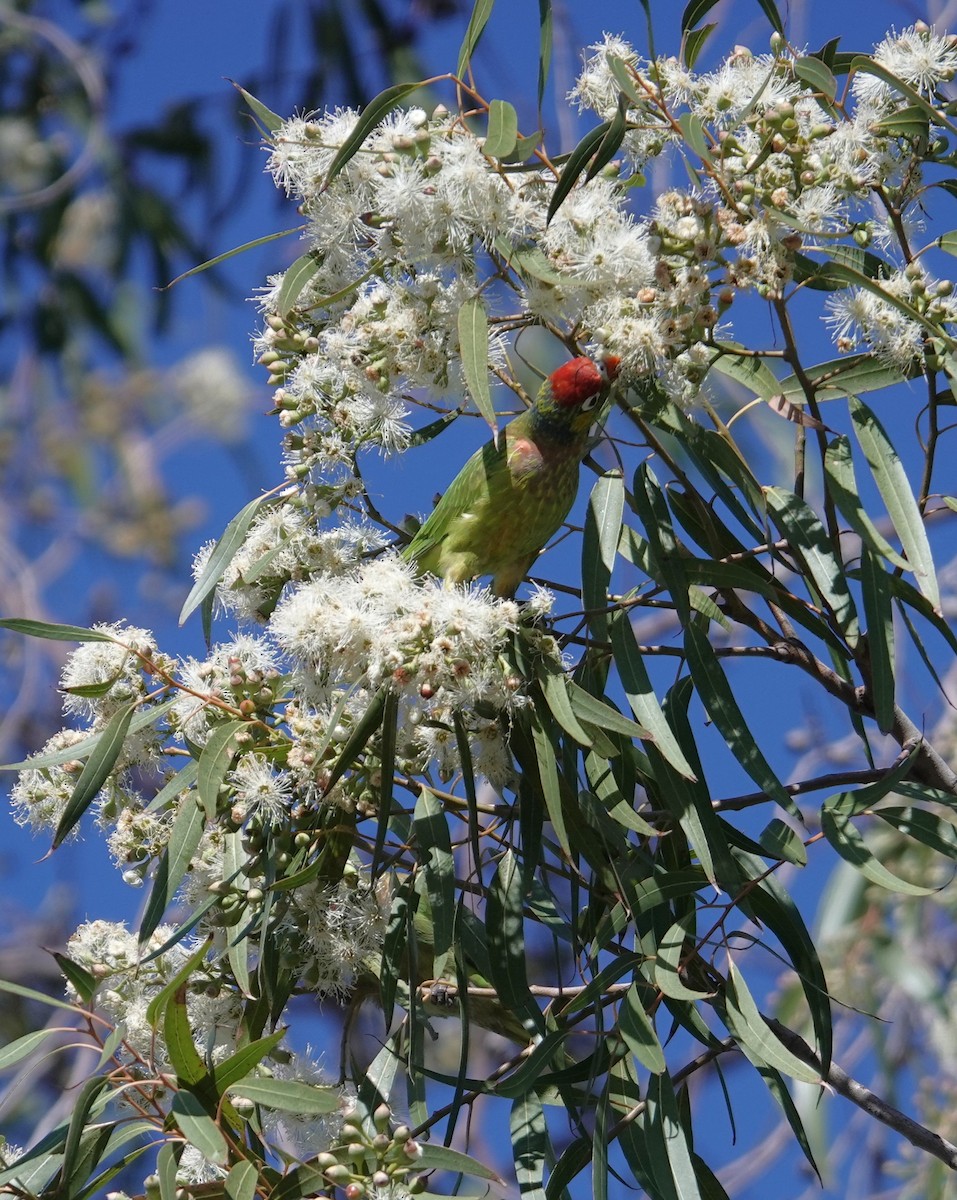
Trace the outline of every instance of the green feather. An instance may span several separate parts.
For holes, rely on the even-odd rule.
[[[584,453],[592,417],[577,407],[561,407],[552,401],[550,383],[547,379],[534,406],[506,426],[496,442],[490,441],[471,456],[402,554],[420,570],[454,582],[465,582],[482,575],[492,575],[492,591],[501,596],[512,596],[543,547],[561,526],[577,494],[580,461]]]

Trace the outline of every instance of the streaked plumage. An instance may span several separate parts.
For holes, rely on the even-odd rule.
[[[543,384],[534,405],[502,429],[497,442],[489,441],[469,459],[402,554],[424,571],[456,583],[491,574],[494,594],[511,597],[546,543],[561,526],[577,495],[580,463],[587,447],[588,433],[609,381],[617,372],[618,359],[607,359],[601,370],[590,358],[578,357],[560,366]]]

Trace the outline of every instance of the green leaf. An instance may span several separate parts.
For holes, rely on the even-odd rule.
[[[758,0],[761,7],[775,31],[783,37],[785,36],[784,24],[777,8],[773,0]]]
[[[872,57],[865,55],[856,55],[852,61],[851,70],[879,78],[921,110],[934,124],[948,129],[957,134],[957,127],[939,110],[932,105],[915,89],[896,76]]]
[[[168,843],[157,869],[149,899],[138,932],[139,944],[143,945],[157,928],[188,870],[205,828],[205,813],[198,803],[196,793],[190,792],[183,799],[174,819]]]
[[[432,978],[443,978],[450,972],[445,961],[452,948],[455,919],[455,868],[447,819],[442,803],[429,788],[423,785],[415,805],[413,824],[417,854],[424,872],[431,910],[434,960],[432,970]]]
[[[940,613],[940,596],[932,554],[921,514],[911,489],[903,463],[882,425],[868,407],[854,396],[849,401],[854,430],[901,543],[919,587],[936,612]]]
[[[678,122],[687,145],[706,163],[713,161],[713,155],[710,144],[705,133],[705,126],[699,117],[690,111],[679,116]]]
[[[850,807],[850,800],[843,795],[827,800],[821,811],[821,829],[830,844],[842,858],[861,872],[867,879],[890,891],[915,896],[930,895],[938,889],[935,885],[925,886],[910,882],[898,876],[877,859],[853,823],[854,812]]]
[[[893,137],[926,138],[929,134],[929,118],[921,106],[910,104],[874,121],[870,127],[872,133]]]
[[[327,1114],[338,1110],[341,1100],[340,1088],[333,1086],[320,1086],[296,1080],[279,1079],[250,1075],[230,1085],[229,1090],[236,1097],[243,1097],[255,1103],[274,1110],[287,1111],[310,1115]]]
[[[146,1018],[149,1025],[155,1029],[164,1015],[167,1006],[176,994],[181,985],[185,983],[205,960],[210,948],[210,940],[208,939],[197,947],[168,983],[154,996],[147,1007]]]
[[[198,761],[197,782],[198,795],[208,820],[215,821],[220,803],[220,788],[238,750],[237,736],[248,724],[240,720],[229,720],[212,730],[202,750]]]
[[[53,640],[61,640],[81,642],[118,642],[118,635],[71,625],[55,624],[24,618],[8,618],[0,620],[0,627],[27,636]]]
[[[609,626],[615,663],[629,704],[636,719],[663,756],[679,774],[693,782],[695,775],[665,717],[652,685],[635,637],[628,612],[616,613]]]
[[[489,1181],[503,1187],[503,1180],[495,1171],[471,1156],[451,1148],[434,1143],[421,1142],[421,1154],[416,1160],[416,1170],[433,1170],[450,1171]]]
[[[837,507],[854,531],[873,552],[899,567],[910,570],[910,563],[897,552],[883,536],[868,514],[860,499],[859,487],[855,476],[849,440],[844,434],[832,439],[825,452],[825,477],[829,491]]]
[[[344,142],[333,159],[322,187],[326,189],[361,148],[364,141],[384,117],[401,103],[404,99],[423,85],[416,83],[400,83],[387,88],[371,100],[362,111],[352,132]]]
[[[109,1086],[109,1080],[102,1075],[94,1075],[93,1079],[88,1079],[76,1094],[70,1107],[70,1126],[68,1126],[64,1146],[64,1157],[60,1170],[60,1187],[56,1190],[56,1194],[71,1195],[73,1186],[78,1181],[74,1177],[82,1150],[84,1136],[89,1118],[96,1109],[102,1109],[101,1093]]]
[[[571,845],[566,825],[561,786],[555,750],[549,730],[537,708],[533,708],[530,715],[530,728],[542,797],[558,843],[566,854],[571,855]]]
[[[535,674],[541,688],[543,697],[556,722],[579,746],[592,747],[593,740],[575,715],[568,694],[569,679],[559,663],[552,657],[543,655],[535,662]]]
[[[115,712],[100,734],[95,748],[91,753],[80,774],[58,824],[51,846],[51,851],[59,847],[92,802],[112,772],[123,749],[133,714],[140,701],[136,701]]]
[[[624,485],[619,471],[611,471],[599,477],[592,490],[587,508],[582,546],[582,603],[588,614],[589,625],[595,637],[602,640],[607,638],[608,617],[606,612],[609,586],[621,533],[624,502]]]
[[[489,103],[487,136],[481,150],[486,156],[502,159],[507,158],[516,147],[518,128],[518,117],[514,106],[505,101],[494,99]]]
[[[845,577],[843,565],[836,557],[825,529],[817,515],[803,499],[781,488],[769,487],[764,489],[768,506],[776,524],[789,543],[791,551],[796,555],[815,588],[832,613],[837,627],[851,646],[855,646],[859,638],[859,630],[855,608]]]
[[[551,221],[601,145],[611,126],[611,122],[604,122],[584,136],[568,157],[559,178],[556,183],[547,214],[547,224]]]
[[[330,773],[326,786],[326,792],[330,791],[342,776],[355,762],[376,730],[381,726],[389,684],[385,683],[372,698],[366,711],[357,721],[335,764]]]
[[[690,0],[682,13],[680,29],[683,36],[695,27],[710,10],[717,4],[719,0]]]
[[[268,133],[275,134],[285,121],[245,89],[235,83],[233,85],[239,92],[250,109]]]
[[[551,0],[539,0],[539,22],[540,26],[539,49],[539,67],[537,100],[539,112],[541,112],[551,62],[553,35],[552,4]]]
[[[556,269],[537,244],[529,243],[513,246],[501,235],[495,239],[495,248],[509,266],[525,278],[532,278],[548,284],[560,286],[567,282],[566,278]]]
[[[658,1147],[663,1154],[663,1161],[652,1148],[652,1168],[657,1181],[666,1180],[667,1194],[678,1200],[703,1200],[698,1184],[693,1162],[690,1142],[680,1117],[672,1079],[666,1071],[649,1078],[643,1125],[649,1148]]]
[[[806,373],[819,400],[825,401],[893,386],[912,375],[905,376],[900,370],[882,362],[870,353],[862,353],[820,363],[808,369]],[[804,386],[802,381],[792,374],[781,380],[779,386],[781,394],[790,397],[802,398]]]
[[[229,564],[244,542],[246,534],[253,520],[263,505],[276,502],[274,497],[260,496],[251,501],[230,521],[209,557],[201,575],[196,581],[185,601],[179,617],[179,625],[183,624],[189,616],[203,601],[207,596],[212,594]]]
[[[681,971],[694,943],[694,912],[689,918],[674,922],[658,942],[653,971],[655,983],[663,994],[677,1000],[697,1001],[713,995],[713,991],[690,987],[681,977]]]
[[[706,634],[696,625],[690,624],[685,631],[685,649],[691,674],[702,703],[741,766],[763,791],[788,811],[794,811],[794,802],[779,780],[756,743],[722,667]]]
[[[230,1170],[223,1184],[226,1197],[230,1200],[255,1200],[256,1189],[259,1181],[259,1173],[252,1161],[244,1160],[234,1165]]]
[[[497,434],[497,420],[491,396],[488,375],[488,316],[481,296],[475,295],[467,299],[460,307],[457,322],[462,368],[468,390],[493,434]]]
[[[760,845],[771,856],[801,867],[807,866],[807,852],[802,839],[791,827],[779,818],[773,818],[761,833],[759,839]]]
[[[160,1200],[176,1200],[177,1186],[176,1177],[178,1166],[177,1146],[170,1142],[162,1145],[157,1155],[156,1169],[159,1185]]]
[[[716,353],[710,364],[712,368],[741,384],[755,395],[765,400],[769,400],[781,391],[781,385],[769,366],[758,356],[743,356],[734,352],[741,349],[736,343],[716,343]]]
[[[510,1130],[516,1178],[523,1200],[544,1200],[544,1171],[550,1148],[547,1128],[541,1100],[533,1091],[527,1090],[513,1101],[510,1116]]]
[[[957,859],[957,829],[952,822],[945,818],[927,810],[910,806],[904,807],[888,806],[876,809],[874,815],[886,822],[903,835],[916,840],[951,859]]]
[[[568,680],[568,690],[572,708],[579,719],[609,732],[622,734],[630,738],[650,739],[650,732],[601,700],[593,696],[573,681]]]
[[[196,1048],[189,1020],[186,1002],[187,983],[181,982],[165,1006],[163,1031],[171,1063],[181,1083],[194,1086],[205,1080],[208,1073],[205,1065]]]
[[[733,960],[728,959],[728,981],[725,996],[726,1007],[725,1018],[728,1027],[750,1060],[783,1072],[792,1078],[810,1083],[820,1083],[820,1070],[806,1063],[790,1051],[775,1035],[758,1009],[742,975]]]
[[[666,1062],[662,1048],[653,1024],[644,1006],[642,995],[650,990],[638,983],[633,983],[620,1005],[618,1015],[618,1030],[633,1054],[650,1072],[659,1073],[666,1069]]]
[[[544,1033],[544,1019],[528,988],[524,932],[522,873],[510,849],[500,859],[488,892],[486,910],[486,927],[492,977],[500,1002],[527,1026]]]
[[[717,26],[715,22],[687,32],[683,40],[683,57],[685,65],[689,71],[693,69],[706,43]]]
[[[0,1070],[5,1070],[33,1054],[47,1038],[54,1034],[60,1034],[61,1030],[52,1028],[45,1028],[24,1035],[13,1040],[0,1048]]]
[[[321,265],[320,260],[312,250],[295,260],[284,272],[276,300],[276,305],[279,316],[285,319],[295,309],[300,296],[313,278],[317,275]]]
[[[307,229],[306,224],[283,230],[254,239],[215,256],[177,276],[159,290],[164,291],[168,290],[185,279],[206,271],[233,257],[295,233],[300,233]]]
[[[224,1136],[214,1120],[206,1111],[198,1097],[191,1091],[181,1088],[174,1096],[169,1113],[187,1142],[198,1149],[209,1160],[218,1165],[224,1165],[228,1158],[228,1147]]]
[[[81,1002],[89,1003],[96,989],[97,979],[91,972],[62,953],[54,952],[53,956],[64,976],[76,991]]]
[[[491,14],[494,6],[494,0],[475,0],[469,22],[460,48],[456,73],[459,79],[464,79],[472,57]]]
[[[892,594],[887,582],[887,574],[874,553],[866,546],[861,547],[861,578],[863,607],[867,626],[868,671],[870,678],[869,694],[879,729],[887,735],[893,730],[895,719],[895,686],[894,653],[895,640],[893,616]]]
[[[957,229],[941,235],[935,240],[938,247],[953,256],[957,256]],[[951,181],[956,185],[957,181]]]
[[[793,67],[795,75],[812,89],[822,94],[828,101],[833,102],[835,98],[837,89],[837,82],[833,74],[823,61],[815,56],[799,56],[794,60]]]

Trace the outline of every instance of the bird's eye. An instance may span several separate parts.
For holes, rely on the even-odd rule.
[[[587,412],[593,410],[598,404],[600,400],[600,395],[598,392],[587,397],[582,401],[580,406],[581,410]]]

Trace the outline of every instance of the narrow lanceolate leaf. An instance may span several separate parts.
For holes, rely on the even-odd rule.
[[[951,859],[957,859],[957,827],[949,820],[925,809],[912,807],[887,806],[876,810],[875,814],[905,836],[916,840]]]
[[[0,628],[4,628],[23,635],[45,639],[84,642],[100,641],[107,642],[118,641],[116,636],[104,632],[71,625],[56,624],[23,618],[9,618],[0,620]]]
[[[666,1062],[662,1048],[653,1024],[644,1006],[642,998],[643,992],[650,990],[635,983],[630,988],[620,1006],[618,1016],[618,1030],[633,1054],[649,1070],[658,1074],[666,1068]]]
[[[726,1006],[725,1019],[729,1029],[750,1059],[754,1062],[774,1068],[795,1079],[810,1083],[820,1082],[820,1071],[797,1057],[776,1037],[759,1011],[741,974],[732,959],[728,961],[728,982],[725,997]]]
[[[894,631],[892,594],[887,582],[887,574],[875,554],[863,545],[861,556],[861,578],[863,607],[867,626],[868,663],[870,676],[870,696],[878,726],[883,733],[890,733],[893,727],[895,710]]]
[[[196,1048],[189,1020],[186,1003],[187,986],[184,981],[177,988],[165,1007],[163,1031],[171,1063],[181,1083],[197,1085],[207,1077],[207,1069]]]
[[[276,304],[279,315],[284,318],[294,310],[302,293],[318,272],[321,264],[315,253],[310,251],[296,259],[284,272],[277,297]]]
[[[138,938],[140,945],[144,944],[156,929],[185,876],[202,836],[205,825],[205,814],[196,800],[195,794],[191,792],[184,797],[174,820],[168,843],[158,867],[149,900],[139,929]]]
[[[593,696],[569,679],[568,686],[569,695],[573,710],[578,718],[599,728],[615,733],[619,733],[631,738],[650,739],[650,732],[603,701]]]
[[[803,499],[781,488],[769,487],[764,490],[769,509],[779,530],[788,540],[791,550],[800,560],[818,593],[833,615],[834,622],[850,646],[856,645],[859,637],[857,616],[842,564],[836,557],[825,529],[817,515]]]
[[[628,702],[638,723],[645,728],[663,756],[678,773],[690,780],[695,780],[695,775],[665,717],[650,680],[627,613],[621,611],[611,620],[610,629],[615,661]]]
[[[795,811],[794,801],[784,788],[758,746],[720,663],[705,633],[692,623],[685,631],[685,648],[694,684],[703,704],[741,766],[767,795],[789,811]]]
[[[523,900],[523,885],[521,871],[511,851],[507,851],[500,860],[488,892],[486,914],[486,931],[489,948],[493,983],[497,990],[500,1002],[524,1023],[544,1033],[544,1022],[541,1012],[528,989],[524,935]]]
[[[717,4],[719,0],[690,0],[683,11],[681,19],[681,33],[685,34],[694,28],[713,7]]]
[[[807,865],[807,851],[802,839],[792,828],[779,818],[773,818],[759,835],[759,844],[769,855],[802,867]]]
[[[475,0],[467,28],[460,48],[456,75],[463,80],[469,67],[471,59],[493,10],[495,0]]]
[[[850,409],[855,433],[867,460],[876,483],[920,589],[936,611],[940,613],[940,596],[932,554],[921,514],[914,496],[903,464],[885,430],[870,409],[855,397],[850,397]]]
[[[104,728],[77,781],[58,824],[51,846],[51,851],[59,847],[89,806],[111,773],[122,750],[134,711],[137,706],[137,702],[126,706],[115,713]]]
[[[537,709],[533,708],[531,712],[531,731],[542,793],[548,817],[552,824],[554,835],[562,849],[567,855],[571,855],[572,851],[564,815],[560,781],[555,749],[547,726]]]
[[[662,1195],[672,1197],[676,1200],[706,1200],[698,1185],[689,1138],[680,1116],[672,1079],[667,1072],[651,1076],[648,1085],[644,1126],[647,1141],[652,1157],[652,1167],[657,1182],[666,1184]]]
[[[210,555],[202,572],[187,597],[179,616],[179,624],[183,624],[189,616],[214,590],[232,559],[243,544],[247,531],[262,505],[273,502],[271,497],[261,496],[248,503],[229,523]]]
[[[328,186],[361,148],[362,144],[379,122],[408,96],[420,87],[420,83],[402,83],[391,86],[377,95],[362,111],[352,132],[337,152],[329,168],[323,187]]]
[[[621,533],[624,498],[624,483],[619,471],[611,471],[600,477],[593,488],[587,509],[582,547],[582,598],[584,608],[588,611],[590,628],[597,638],[605,640],[607,636],[607,597]]]
[[[558,725],[575,740],[578,745],[585,747],[591,747],[593,743],[592,738],[579,721],[572,708],[568,693],[568,678],[559,663],[551,657],[542,656],[535,664],[535,672],[546,703]]]
[[[658,942],[656,959],[654,966],[654,981],[663,994],[677,1000],[687,1000],[696,1001],[712,995],[713,991],[690,987],[682,978],[689,947],[690,924],[683,920],[673,924]]]
[[[585,135],[568,157],[554,190],[547,214],[547,222],[551,221],[598,149],[610,127],[611,122],[604,122]]]
[[[473,1157],[455,1149],[434,1143],[421,1143],[421,1154],[416,1160],[417,1169],[451,1171],[490,1181],[502,1186],[503,1181],[495,1171]]]
[[[726,342],[717,342],[716,353],[709,366],[741,384],[758,397],[767,400],[780,391],[779,381],[770,368],[761,358],[750,354],[743,356],[739,353],[742,347],[736,343]]]
[[[60,1034],[60,1029],[44,1028],[22,1036],[0,1048],[0,1070],[4,1070],[33,1054],[46,1039],[54,1034]]]
[[[341,1095],[338,1087],[317,1085],[295,1080],[285,1080],[255,1076],[248,1076],[229,1087],[235,1097],[242,1097],[271,1109],[317,1115],[336,1111],[340,1105]]]
[[[516,1177],[523,1200],[544,1200],[544,1169],[550,1146],[541,1099],[532,1089],[514,1100],[510,1115],[510,1129]]]
[[[860,871],[866,878],[890,891],[915,896],[929,895],[937,890],[936,885],[925,886],[910,882],[897,875],[876,858],[853,822],[854,815],[844,797],[836,797],[826,802],[821,812],[821,829],[830,844],[842,858]]]
[[[517,142],[518,118],[515,108],[506,101],[495,99],[489,103],[487,136],[481,150],[486,156],[502,159],[507,158],[514,150]]]
[[[885,82],[895,91],[904,96],[914,105],[921,109],[934,124],[944,127],[957,134],[957,125],[951,122],[944,113],[932,105],[915,89],[872,58],[865,55],[858,55],[852,60],[851,70],[873,75]]]
[[[495,436],[497,432],[497,421],[490,390],[488,374],[488,317],[482,298],[476,295],[466,300],[459,310],[457,324],[463,373],[469,393]]]
[[[220,789],[237,750],[236,735],[246,726],[244,721],[232,720],[216,727],[210,735],[200,755],[197,774],[198,795],[208,819],[214,821],[219,805]]]
[[[283,118],[273,112],[264,104],[244,88],[234,83],[235,86],[253,113],[268,133],[275,134],[284,123]]]
[[[448,974],[446,958],[452,946],[455,914],[455,870],[448,825],[443,805],[430,789],[423,787],[416,802],[413,823],[417,853],[423,867],[433,922],[434,953],[433,978],[443,978]]]
[[[827,448],[825,456],[825,477],[829,491],[840,513],[865,544],[873,551],[898,567],[909,570],[911,564],[892,547],[872,521],[860,499],[860,494],[854,471],[849,439],[844,434],[833,439]]]

